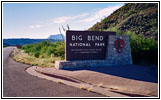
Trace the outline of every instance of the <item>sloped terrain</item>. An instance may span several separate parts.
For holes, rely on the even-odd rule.
[[[113,31],[118,30],[122,32],[122,33],[128,31],[134,32],[136,34],[141,34],[146,38],[152,38],[156,40],[157,42],[158,38],[158,4],[156,3],[129,3],[127,4],[126,4],[119,9],[114,12],[109,16],[104,19],[100,22],[98,22],[93,26],[90,28],[88,29],[91,31],[98,31],[102,30]]]

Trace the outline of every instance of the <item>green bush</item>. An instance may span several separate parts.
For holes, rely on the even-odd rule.
[[[131,51],[132,55],[133,63],[136,64],[146,64],[144,65],[150,64],[157,65],[158,63],[158,45],[157,41],[153,40],[155,39],[148,38],[144,38],[144,36],[140,34],[138,35],[137,35],[134,33],[130,31],[127,31],[122,34],[124,35],[128,35],[130,40]],[[118,35],[120,34],[119,32]]]
[[[52,54],[53,54],[57,57],[62,57],[60,58],[64,59],[65,51],[65,43],[63,42],[55,42],[53,43],[49,41],[45,41],[35,44],[24,45],[22,48],[26,53],[30,53],[29,54],[34,56],[38,58],[39,57],[50,57],[51,55]]]
[[[65,57],[64,53],[65,55],[65,43],[62,43],[62,45],[58,45],[56,49],[54,54],[57,56],[61,56],[63,60]]]
[[[34,56],[38,58],[40,54],[39,51],[36,51],[34,54]]]
[[[131,45],[131,49],[133,58],[133,62],[136,63],[138,63],[142,61],[143,62],[147,64],[157,64],[158,62],[158,48],[157,44],[158,45],[156,41],[152,39],[146,39],[142,37],[141,39],[141,37],[137,37],[134,41],[134,39],[131,39],[130,43]]]

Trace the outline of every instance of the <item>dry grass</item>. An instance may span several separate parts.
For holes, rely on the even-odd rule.
[[[63,82],[63,81],[59,79],[58,78],[57,83],[62,84]]]
[[[91,87],[87,89],[89,93],[90,92],[92,91],[92,87]]]
[[[117,90],[119,89],[115,87],[111,87],[109,89],[113,90]]]
[[[80,89],[85,89],[85,87],[86,86],[82,85],[81,84]]]
[[[109,95],[106,94],[103,96],[107,97],[111,97]]]
[[[40,58],[42,57],[37,58],[26,53],[24,51],[20,49],[14,49],[12,53],[12,57],[15,61],[23,63],[32,65],[33,66],[48,67],[54,67],[55,65],[54,64],[56,60],[60,60],[62,58],[58,57],[46,58]]]
[[[103,87],[103,83],[101,83],[96,86],[98,87]]]

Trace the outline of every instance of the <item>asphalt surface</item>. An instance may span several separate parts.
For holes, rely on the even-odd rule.
[[[8,48],[3,48],[3,97],[101,97],[103,96],[95,93],[89,92],[85,90],[80,90],[80,89],[61,84],[46,80],[35,77],[28,74],[25,70],[25,69],[30,66],[28,65],[16,62],[11,58],[10,59],[10,54],[13,49],[13,47],[6,47]]]

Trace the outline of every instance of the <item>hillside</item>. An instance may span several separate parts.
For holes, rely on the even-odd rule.
[[[134,32],[136,34],[144,34],[142,35],[146,38],[152,38],[156,40],[157,42],[158,38],[158,4],[156,3],[130,3],[126,4],[119,9],[114,12],[109,16],[104,19],[100,22],[98,22],[93,26],[90,28],[88,29],[91,31],[101,31],[99,30],[108,31],[114,31],[118,30],[122,33],[128,31]]]

